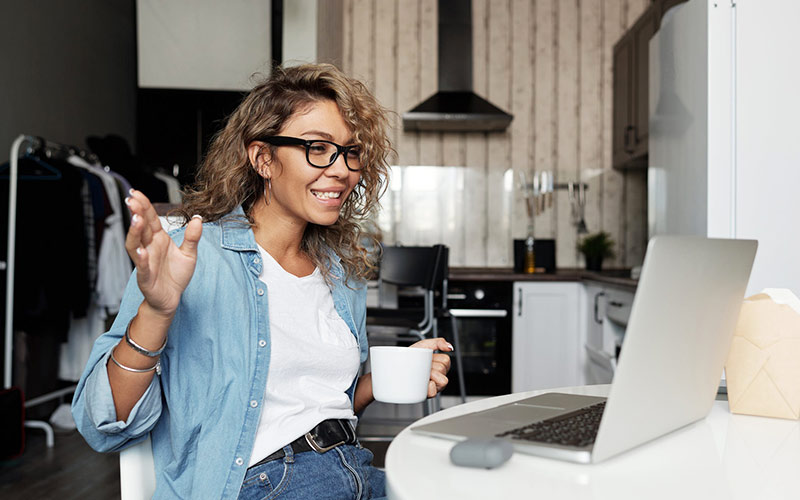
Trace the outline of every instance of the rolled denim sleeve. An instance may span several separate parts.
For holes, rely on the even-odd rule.
[[[96,340],[85,370],[77,386],[72,405],[72,412],[78,430],[93,449],[100,452],[117,451],[144,439],[157,422],[162,412],[160,377],[155,375],[144,393],[137,402],[125,421],[118,420],[107,370],[107,365],[112,350],[123,336],[128,324],[136,313],[142,297],[136,284],[134,273],[129,283],[118,315],[111,329]]]
[[[109,350],[86,379],[85,391],[88,396],[85,409],[90,420],[99,432],[106,434],[115,434],[122,433],[127,437],[133,437],[148,432],[154,425],[161,411],[161,402],[159,380],[158,376],[154,376],[145,392],[133,407],[126,421],[119,421],[116,417],[116,412],[106,366],[109,361],[111,350]]]

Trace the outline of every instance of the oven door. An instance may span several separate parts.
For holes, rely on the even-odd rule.
[[[507,394],[511,392],[511,296],[512,288],[510,283],[451,283],[448,295],[448,309],[456,321],[467,396],[489,396]],[[456,368],[457,358],[452,356],[453,365],[448,375],[450,381],[444,392],[445,395],[460,395]]]

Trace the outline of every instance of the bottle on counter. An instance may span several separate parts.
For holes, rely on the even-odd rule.
[[[529,236],[525,241],[525,248],[524,271],[526,273],[531,274],[535,272],[535,263],[534,244],[534,240],[533,236]]]

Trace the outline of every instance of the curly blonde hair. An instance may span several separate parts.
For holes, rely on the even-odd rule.
[[[387,113],[363,83],[348,77],[334,66],[327,64],[307,64],[288,68],[276,68],[270,76],[251,91],[229,117],[225,126],[213,139],[198,172],[194,185],[185,191],[183,204],[175,211],[185,222],[198,213],[207,223],[220,220],[241,204],[251,227],[255,223],[251,214],[253,205],[264,191],[264,180],[250,163],[247,146],[260,137],[278,134],[289,118],[315,102],[331,100],[337,104],[344,120],[353,133],[352,143],[360,145],[362,150],[360,180],[347,199],[343,202],[338,220],[330,226],[308,224],[300,247],[329,280],[332,262],[328,248],[338,255],[348,278],[364,279],[374,272],[375,265],[365,246],[365,239],[374,241],[374,236],[362,230],[362,226],[379,207],[378,201],[386,186],[389,155],[393,152],[387,133]]]

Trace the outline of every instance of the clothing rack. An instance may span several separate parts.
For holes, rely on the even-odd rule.
[[[6,304],[4,358],[4,388],[10,388],[13,382],[12,378],[13,370],[13,332],[16,226],[18,167],[19,154],[25,145],[24,151],[28,154],[36,152],[42,153],[48,158],[66,158],[72,155],[77,155],[90,161],[96,161],[97,157],[93,154],[76,147],[48,141],[40,137],[25,135],[20,135],[13,142],[10,153],[9,172],[8,240],[7,257],[5,262],[0,261],[0,271],[6,270]],[[75,391],[76,385],[39,396],[25,403],[26,408],[62,397]],[[48,422],[40,421],[26,421],[25,426],[44,430],[46,434],[46,441],[47,447],[54,447],[54,437],[53,430]]]

